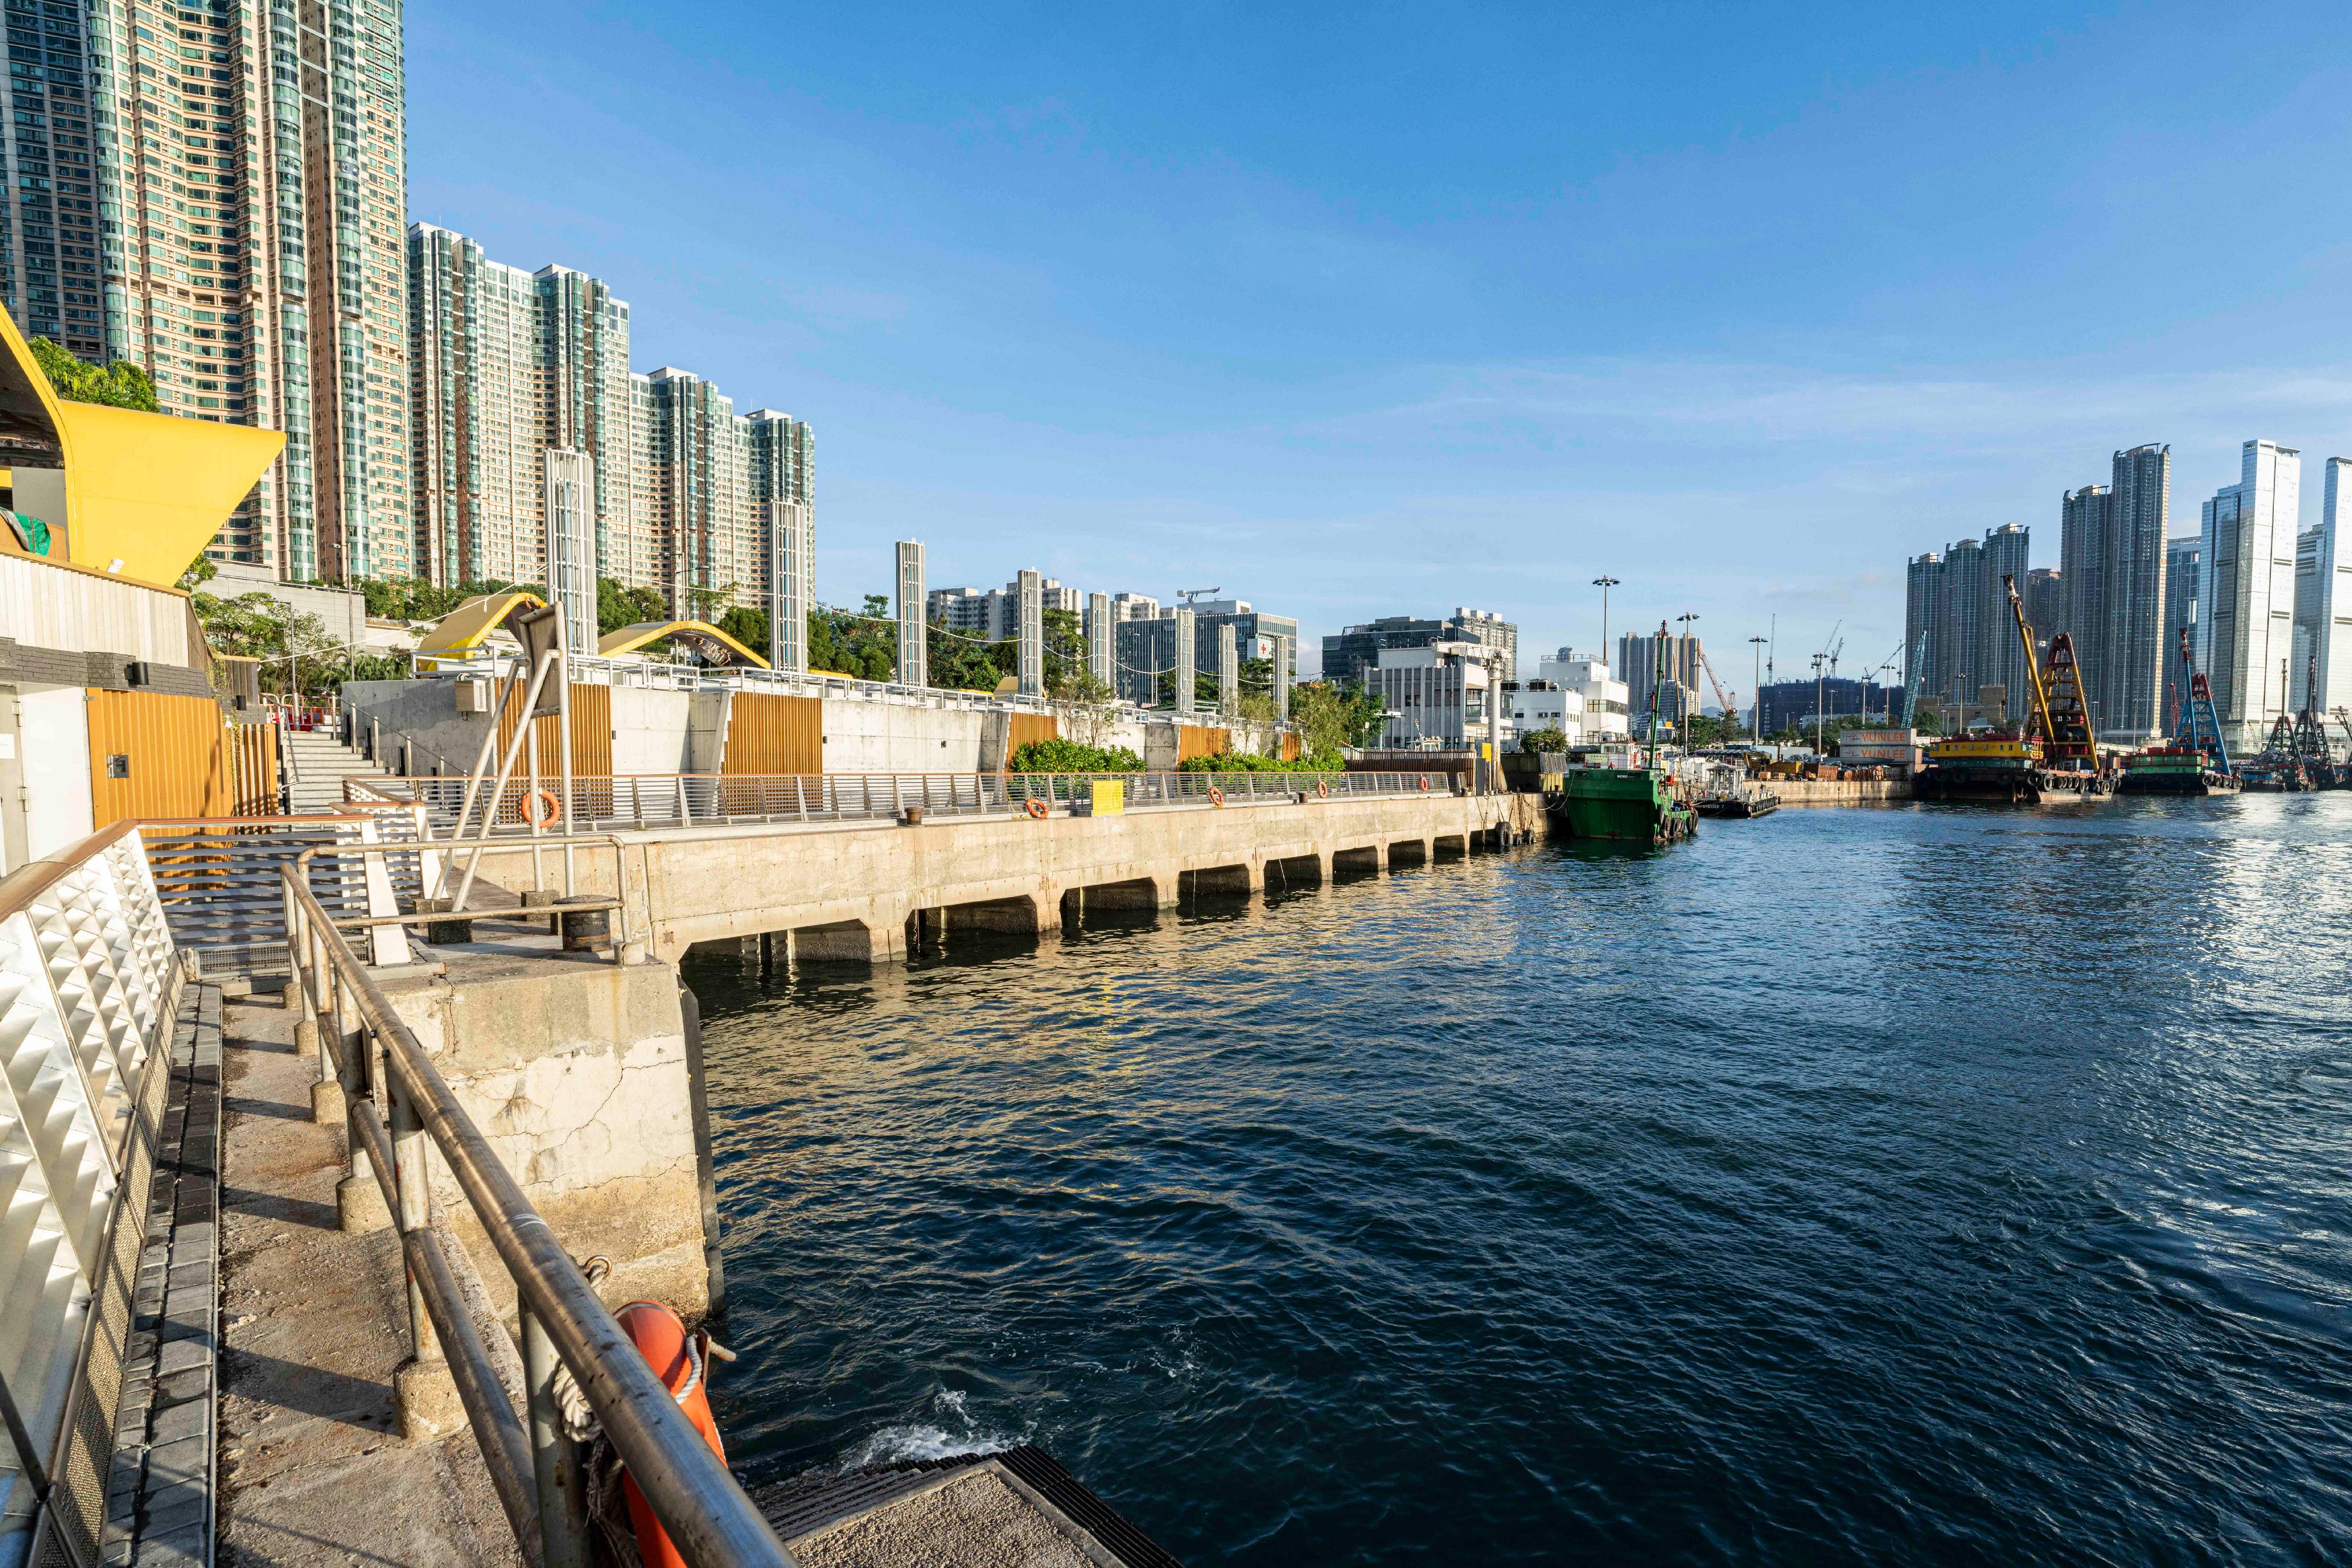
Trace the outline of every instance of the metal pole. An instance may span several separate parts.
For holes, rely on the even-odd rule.
[[[507,749],[491,791],[482,830],[467,861],[467,869],[453,904],[453,909],[462,909],[477,872],[480,852],[486,846],[499,804],[530,727],[530,713],[552,661],[552,650],[540,660],[522,703],[516,734]]]
[[[557,627],[557,651],[562,685],[558,716],[561,778],[562,786],[563,821],[567,839],[563,850],[563,888],[566,897],[577,894],[574,849],[569,841],[579,809],[574,799],[572,724],[570,707],[572,682],[568,632],[560,617]]]
[[[1601,650],[1603,663],[1614,665],[1609,650],[1608,632],[1608,602],[1609,590],[1621,580],[1605,574],[1593,580],[1593,584],[1601,589]]]
[[[532,1460],[537,1487],[543,1568],[590,1568],[585,1490],[578,1448],[564,1430],[555,1392],[556,1376],[561,1365],[556,1347],[538,1315],[524,1305],[520,1312]]]
[[[1751,718],[1751,741],[1760,746],[1761,693],[1761,674],[1763,646],[1767,639],[1759,635],[1748,639],[1755,651],[1755,669],[1753,678],[1755,706]]]

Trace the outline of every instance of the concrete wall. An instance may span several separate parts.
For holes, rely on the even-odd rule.
[[[997,914],[1022,930],[1057,928],[1065,893],[1118,886],[1119,903],[1156,907],[1175,901],[1182,876],[1213,871],[1238,886],[1259,890],[1271,861],[1312,862],[1328,880],[1335,854],[1370,852],[1382,866],[1391,846],[1405,845],[1424,859],[1437,840],[1479,841],[1505,828],[1513,837],[1541,831],[1540,801],[1536,796],[1308,797],[1305,802],[1155,810],[1112,817],[933,819],[923,825],[807,829],[777,825],[623,834],[634,919],[649,921],[656,956],[673,960],[694,944],[791,930],[803,956],[877,960],[902,957],[909,916],[979,904],[1004,904]],[[484,856],[482,874],[506,885],[523,885],[525,859]],[[613,857],[603,852],[583,860],[584,890],[611,891]]]
[[[362,717],[376,719],[386,758],[395,758],[397,741],[404,737],[414,740],[413,767],[416,774],[433,774],[436,752],[449,773],[462,776],[474,767],[485,737],[495,732],[488,715],[460,715],[456,708],[456,682],[444,679],[422,680],[346,682],[341,688],[345,706],[362,710]]]
[[[827,772],[867,773],[976,772],[983,768],[983,735],[988,718],[1003,716],[975,709],[902,706],[827,697],[823,704],[824,758]]]
[[[613,721],[612,765],[614,774],[674,773],[691,770],[688,765],[691,720],[698,694],[615,686],[609,691]]]
[[[1912,790],[1908,780],[1835,780],[1766,779],[1759,782],[1775,792],[1784,806],[1873,804],[1912,799]]]
[[[575,1258],[602,1253],[614,1267],[600,1291],[609,1304],[642,1298],[665,1301],[691,1321],[710,1305],[706,1169],[697,1144],[701,1105],[698,1062],[690,1063],[676,971],[665,963],[620,967],[596,960],[492,956],[445,948],[446,976],[392,980],[384,987],[394,1004],[536,1207]],[[455,1233],[467,1245],[499,1310],[509,1312],[514,1299],[509,1277],[436,1153],[434,1186]]]

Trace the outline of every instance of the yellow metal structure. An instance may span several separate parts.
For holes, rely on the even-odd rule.
[[[279,432],[58,399],[13,320],[0,313],[0,425],[20,448],[11,479],[21,490],[42,464],[25,449],[55,445],[62,476],[66,517],[42,519],[66,538],[66,559],[72,564],[150,585],[170,587],[209,542],[278,455],[286,440]]]
[[[2046,739],[2054,738],[2056,732],[2051,717],[2046,686],[2038,662],[2032,629],[2025,621],[2021,599],[2011,574],[2003,574],[2002,581],[2008,596],[2018,634],[2022,644],[2042,736]]]
[[[698,620],[637,622],[602,636],[596,653],[608,657],[628,653],[657,641],[671,640],[682,641],[719,664],[740,664],[764,669],[770,667],[767,661],[717,627]]]
[[[545,601],[524,591],[495,592],[467,600],[423,636],[415,654],[421,662],[438,658],[465,659],[478,653],[485,641],[518,607],[544,605]]]
[[[2013,738],[1990,738],[1987,739],[1948,739],[1932,742],[1927,748],[1928,760],[1935,762],[1965,759],[2000,759],[2021,761],[2039,760],[2042,747],[2031,741]]]

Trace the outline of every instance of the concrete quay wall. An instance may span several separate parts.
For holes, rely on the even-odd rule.
[[[956,927],[1043,934],[1085,908],[1152,909],[1175,903],[1187,890],[1263,891],[1270,869],[1279,881],[1328,881],[1339,869],[1369,869],[1518,840],[1544,831],[1538,797],[1428,794],[1158,810],[1106,817],[933,819],[916,828],[885,823],[813,829],[775,824],[621,834],[632,903],[650,923],[652,956],[672,962],[696,944],[789,933],[802,960],[891,961],[904,958],[908,943]],[[485,856],[483,874],[509,886],[528,883],[526,855]],[[610,891],[613,854],[582,855],[583,890]]]
[[[387,981],[386,995],[530,1199],[575,1258],[602,1254],[614,1266],[599,1291],[611,1305],[639,1298],[667,1301],[691,1322],[713,1305],[716,1222],[698,1056],[685,1019],[677,971],[666,963],[620,966],[591,957],[525,951],[508,955],[463,946],[435,949],[443,971]],[[436,1197],[454,1232],[467,1247],[499,1312],[512,1314],[512,1281],[436,1151],[431,1159]]]
[[[1818,806],[1871,804],[1910,800],[1913,794],[1908,780],[1834,780],[1767,779],[1762,785],[1777,793],[1783,806]]]

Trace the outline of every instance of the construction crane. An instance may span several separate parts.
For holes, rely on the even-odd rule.
[[[1905,686],[1906,700],[1903,715],[1903,728],[1909,729],[1915,727],[1916,708],[1919,684],[1924,673],[1926,651],[1933,629],[1926,628],[1917,644],[1911,648]]]
[[[1728,693],[1717,677],[1702,647],[1697,651],[1701,664],[1727,719],[1737,721],[1739,712],[1734,700],[1734,694]]]
[[[2052,721],[2048,700],[2036,654],[2032,630],[2024,618],[2021,601],[2011,574],[2003,574],[2002,580],[2026,660],[2032,695],[2046,749],[2056,738],[2056,729]]]
[[[2211,761],[2215,771],[2227,776],[2233,770],[2220,728],[2207,676],[2196,669],[2188,630],[2184,625],[2179,632],[2179,655],[2189,697],[2183,710],[2179,742],[2189,747],[2204,750]]]

